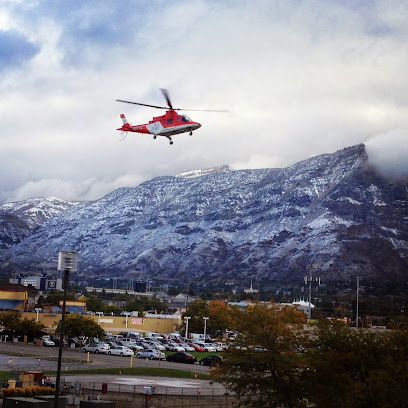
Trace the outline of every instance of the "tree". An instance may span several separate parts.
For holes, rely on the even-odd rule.
[[[306,358],[297,352],[305,348],[307,338],[301,334],[299,322],[305,322],[305,315],[297,310],[285,308],[281,310],[274,304],[268,305],[256,305],[242,310],[234,309],[235,325],[240,333],[233,346],[228,348],[225,353],[225,363],[215,370],[216,380],[223,383],[227,389],[233,392],[243,405],[257,407],[307,407],[303,391],[303,374],[306,370],[308,362]]]
[[[58,305],[60,301],[64,300],[63,299],[64,293],[65,292],[61,291],[52,290],[43,301],[43,305],[44,304]],[[78,299],[76,293],[72,292],[67,292],[66,298],[70,301],[74,301]]]
[[[32,319],[28,319],[26,318],[22,319],[22,315],[19,311],[11,310],[0,312],[0,322],[6,331],[12,332],[14,336],[22,336],[26,335],[30,339],[32,339],[39,336],[44,329],[45,325]]]
[[[45,328],[44,324],[40,322],[37,322],[33,319],[29,319],[25,318],[21,320],[20,321],[18,327],[16,331],[16,335],[20,336],[21,335],[27,336],[27,338],[31,340],[35,338],[40,336],[43,332]]]
[[[74,314],[70,315],[66,315],[64,325],[64,334],[68,337],[74,337],[83,336],[92,338],[96,337],[102,339],[104,338],[104,331],[92,318],[85,316]],[[59,321],[56,327],[56,334],[60,333],[61,327],[61,321]]]
[[[0,324],[3,326],[5,330],[8,330],[16,332],[18,330],[22,316],[20,312],[15,310],[8,310],[6,311],[0,312]]]
[[[204,326],[204,322],[203,317],[209,317],[209,310],[207,301],[201,299],[197,299],[190,303],[188,307],[182,316],[184,324],[185,327],[184,317],[192,317],[189,320],[189,330],[188,328],[189,333],[203,333]]]
[[[229,311],[228,305],[225,301],[215,300],[209,303],[208,308],[209,309],[208,332],[211,334],[215,334],[217,331],[224,332],[229,328],[230,328],[231,318]]]
[[[106,313],[114,313],[112,314],[116,315],[120,314],[122,310],[119,306],[112,304],[113,305],[108,305],[102,310]]]
[[[132,300],[127,302],[125,308],[126,311],[131,312],[137,311],[139,316],[143,316],[143,308],[140,302],[135,299]]]
[[[103,310],[105,306],[104,302],[101,299],[94,295],[90,295],[88,299],[86,301],[87,310],[95,312],[103,311]]]
[[[404,331],[398,332],[372,332],[365,330],[357,330],[349,328],[341,322],[323,320],[318,324],[310,356],[312,366],[307,379],[309,393],[308,400],[319,406],[326,406],[336,408],[350,407],[363,408],[379,407],[386,408],[406,406],[408,399],[408,333]]]

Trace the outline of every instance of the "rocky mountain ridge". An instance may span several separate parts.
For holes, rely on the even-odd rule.
[[[53,197],[46,197],[44,198],[35,198],[22,201],[4,204],[0,206],[0,249],[5,249],[17,244],[29,236],[35,228],[41,225],[48,220],[73,205],[78,204]]]
[[[1,252],[1,266],[4,274],[14,271],[55,271],[58,250],[75,250],[79,252],[79,270],[89,276],[158,277],[171,281],[188,279],[197,282],[218,282],[246,280],[253,277],[266,282],[301,282],[309,264],[316,264],[320,278],[327,280],[349,280],[357,276],[368,276],[374,279],[406,280],[408,276],[408,191],[407,185],[392,183],[378,175],[369,165],[364,145],[359,145],[330,154],[321,155],[282,169],[270,169],[211,172],[193,177],[158,177],[133,188],[121,188],[96,201],[79,203],[50,218],[20,242]]]

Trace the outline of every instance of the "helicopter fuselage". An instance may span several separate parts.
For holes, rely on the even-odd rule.
[[[149,122],[150,123],[132,126],[124,122],[123,126],[117,130],[125,131],[148,134],[151,134],[155,136],[163,136],[168,137],[173,135],[187,132],[191,132],[201,127],[200,123],[192,121],[187,115],[179,115],[173,110],[168,110],[165,115],[155,117]],[[123,114],[122,121],[124,116]]]

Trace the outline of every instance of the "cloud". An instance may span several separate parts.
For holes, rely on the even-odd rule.
[[[167,2],[160,0],[145,2],[123,1],[28,1],[6,2],[0,6],[0,29],[19,36],[39,48],[31,57],[16,65],[0,78],[0,174],[5,175],[0,182],[1,200],[6,201],[30,195],[53,195],[72,200],[106,194],[109,189],[136,183],[159,175],[174,175],[188,170],[229,164],[236,168],[286,166],[315,154],[327,153],[362,142],[395,129],[408,129],[408,56],[406,52],[408,11],[403,0],[353,2],[312,0],[278,2],[245,0],[221,2],[201,0]],[[156,110],[117,103],[115,99],[128,99],[150,104],[164,105],[159,87],[169,88],[174,106],[203,109],[230,109],[228,114],[197,112],[186,112],[203,126],[191,136],[174,136],[174,145],[169,146],[168,139],[130,133],[124,141],[118,143],[121,112],[134,124],[145,123],[162,113]]]
[[[31,59],[39,52],[39,47],[26,39],[23,35],[13,30],[8,31],[0,30],[0,41],[1,45],[0,50],[0,70],[3,71],[18,66]]]
[[[29,181],[17,189],[11,192],[3,191],[0,195],[0,199],[2,195],[7,197],[7,201],[12,202],[22,201],[34,197],[43,197],[54,196],[70,201],[74,196],[76,201],[93,200],[100,198],[118,188],[125,186],[132,187],[140,184],[143,180],[140,176],[127,174],[114,179],[100,179],[92,178],[78,181],[55,179],[44,179],[36,181]]]
[[[402,180],[408,180],[408,129],[404,129],[402,130],[395,130],[375,136],[366,142],[366,149],[369,159],[369,163],[372,165],[382,174],[393,179]]]

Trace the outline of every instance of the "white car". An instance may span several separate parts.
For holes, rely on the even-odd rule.
[[[47,347],[53,347],[55,346],[55,342],[48,338],[43,338],[43,345]]]
[[[193,347],[190,345],[186,343],[179,343],[181,347],[182,347],[186,350],[184,351],[190,352],[195,351],[194,347]]]
[[[164,360],[165,358],[165,354],[162,352],[158,350],[154,349],[148,349],[141,351],[137,352],[136,357],[139,358],[147,358],[152,360],[155,359]]]
[[[169,343],[167,343],[168,350],[173,351],[180,352],[184,352],[186,351],[183,346],[182,347],[179,343],[171,342]]]
[[[108,350],[107,354],[110,355],[129,356],[133,356],[134,354],[134,352],[129,348],[125,346],[117,346],[119,347],[112,348]]]
[[[146,342],[150,345],[150,347],[161,351],[165,351],[166,349],[166,347],[160,343],[155,341],[148,341],[150,342]]]
[[[212,343],[212,346],[216,348],[217,352],[223,352],[227,347],[228,346],[224,343],[218,342],[214,342],[216,343]]]

